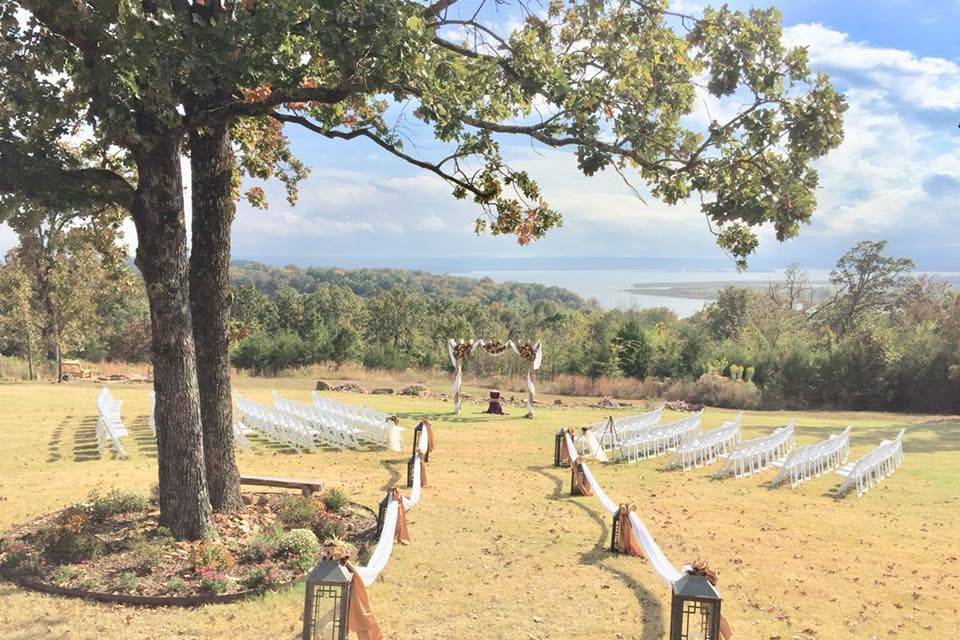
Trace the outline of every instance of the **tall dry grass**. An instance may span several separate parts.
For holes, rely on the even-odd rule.
[[[129,375],[135,374],[149,377],[153,370],[149,363],[141,363],[106,361],[94,362],[81,360],[81,366],[92,371],[94,376]],[[0,380],[30,380],[29,372],[30,368],[25,358],[6,356],[0,356]],[[44,360],[33,362],[34,379],[45,380],[55,380],[57,376],[57,367],[55,362]]]

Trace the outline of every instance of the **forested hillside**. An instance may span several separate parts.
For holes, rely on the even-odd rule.
[[[496,283],[488,278],[481,279],[435,274],[419,271],[396,269],[360,269],[277,267],[249,261],[233,261],[231,265],[231,275],[234,286],[251,285],[271,297],[284,287],[290,287],[301,293],[308,294],[314,292],[320,285],[325,284],[349,288],[355,294],[365,297],[400,288],[408,293],[416,293],[448,298],[493,302],[531,304],[547,301],[572,309],[595,308],[594,304],[583,300],[580,296],[563,288],[527,283]]]

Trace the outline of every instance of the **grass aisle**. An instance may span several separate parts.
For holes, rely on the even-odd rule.
[[[960,608],[960,567],[954,542],[960,526],[960,423],[957,419],[858,413],[748,413],[745,417],[744,438],[760,434],[797,416],[800,443],[814,441],[853,422],[853,458],[906,425],[904,467],[862,499],[836,501],[827,495],[839,477],[822,477],[793,490],[764,487],[772,472],[744,480],[711,481],[709,468],[687,473],[658,471],[663,459],[632,465],[593,465],[598,479],[616,501],[631,501],[675,565],[705,557],[719,571],[725,611],[738,638],[912,638],[949,637]],[[389,396],[366,396],[362,400],[372,407],[397,412],[407,428],[421,415],[433,415],[439,445],[429,464],[429,487],[410,519],[411,546],[397,548],[381,580],[369,589],[374,610],[389,640],[620,638],[658,640],[664,636],[669,600],[668,590],[643,560],[608,555],[609,521],[594,497],[568,497],[569,472],[551,467],[553,434],[560,426],[575,426],[604,417],[600,410],[540,410],[535,421],[524,420],[519,406],[504,418],[480,415],[480,405],[465,405],[464,416],[452,417],[448,403]],[[96,386],[83,384],[55,385],[0,385],[0,529],[85,498],[91,489],[115,486],[146,491],[155,480],[155,452],[146,423],[149,407],[146,386],[111,386],[130,430],[127,462],[97,456],[94,432]],[[237,604],[188,610],[132,609],[32,594],[0,581],[0,638],[15,640],[39,638],[296,638],[300,632],[302,588]],[[299,455],[261,445],[239,458],[242,472],[314,477],[344,488],[354,500],[374,507],[391,482],[404,482],[408,452],[320,452]],[[296,400],[310,399],[303,380],[238,380],[238,390],[256,400],[269,401],[271,387]],[[707,409],[704,428],[716,427],[733,412]],[[360,396],[342,394],[340,399],[357,402]]]

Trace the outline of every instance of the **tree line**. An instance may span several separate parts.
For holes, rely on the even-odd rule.
[[[450,367],[444,344],[447,338],[541,339],[546,349],[541,378],[563,374],[697,382],[704,378],[708,401],[742,407],[825,407],[946,412],[960,411],[960,293],[947,280],[915,274],[912,260],[886,255],[884,241],[862,241],[844,254],[831,272],[827,297],[816,300],[807,275],[795,266],[762,291],[730,286],[692,317],[681,319],[665,308],[628,311],[599,309],[568,292],[557,296],[554,288],[476,281],[468,295],[449,295],[466,287],[459,279],[430,275],[431,282],[451,281],[439,291],[422,291],[415,274],[393,270],[315,271],[258,267],[258,277],[236,288],[233,316],[238,339],[232,353],[233,365],[258,373],[277,373],[286,368],[324,361],[358,361],[367,366],[392,369]],[[518,373],[512,360],[477,357],[470,359],[466,368],[483,375]],[[371,286],[371,282],[406,280],[410,286]]]
[[[943,412],[960,412],[960,292],[947,280],[915,274],[912,261],[887,255],[884,242],[864,241],[849,250],[835,265],[825,297],[816,297],[805,273],[793,266],[763,291],[729,286],[694,316],[680,320],[670,309],[605,310],[563,288],[521,283],[506,283],[393,269],[305,269],[238,262],[232,266],[231,338],[230,357],[233,366],[258,375],[281,375],[292,368],[319,363],[362,363],[365,367],[397,370],[450,368],[445,346],[447,338],[538,339],[545,345],[544,380],[561,374],[660,381],[658,389],[733,407],[825,407]],[[26,236],[0,269],[0,353],[30,357],[31,350],[51,358],[51,336],[62,335],[60,348],[73,357],[125,360],[150,353],[146,296],[131,272],[104,269],[109,261],[101,255],[80,279],[53,272],[54,306],[51,314],[42,269],[53,257],[37,259],[33,236]],[[488,377],[520,374],[516,361],[479,355],[469,359],[466,370]],[[77,263],[93,249],[68,234],[46,246],[66,263]],[[25,307],[34,320],[21,323]],[[15,328],[35,327],[36,335]],[[57,318],[69,320],[58,329]]]

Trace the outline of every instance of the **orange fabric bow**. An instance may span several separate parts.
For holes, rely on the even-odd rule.
[[[560,465],[567,465],[570,461],[569,452],[566,443],[565,438],[562,438],[560,448]],[[574,432],[572,428],[567,428],[565,432],[567,434],[572,438],[574,437]]]
[[[422,452],[417,451],[417,455],[420,459],[420,480],[422,488],[427,487],[426,464]]]
[[[340,560],[353,575],[351,582],[349,601],[349,610],[347,624],[348,632],[355,632],[359,640],[382,640],[383,636],[370,606],[368,596],[362,581],[348,559],[344,558]]]
[[[395,542],[406,544],[410,542],[404,505],[403,500],[397,488],[394,486],[391,490],[392,499],[398,503],[398,514],[395,531]]]
[[[695,561],[691,566],[693,573],[704,577],[709,581],[711,585],[716,586],[718,580],[716,571],[710,568],[706,561]],[[732,628],[721,612],[720,621],[720,634],[722,640],[730,640],[732,637]]]
[[[618,531],[617,544],[617,549],[620,553],[645,558],[645,555],[641,546],[634,536],[629,517],[630,512],[635,510],[633,507],[625,504],[621,504],[616,514]]]
[[[578,457],[572,464],[571,470],[573,481],[572,483],[575,488],[579,489],[580,495],[587,496],[593,495],[591,488],[584,475],[582,469],[582,458]]]

